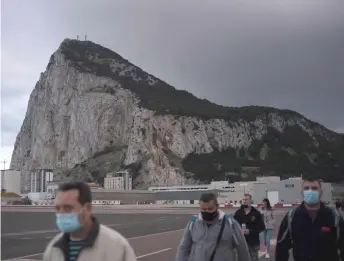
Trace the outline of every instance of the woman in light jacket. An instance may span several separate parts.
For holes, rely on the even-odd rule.
[[[263,201],[263,205],[260,209],[260,211],[263,216],[265,225],[265,229],[263,233],[264,239],[264,243],[266,248],[266,252],[265,256],[266,258],[270,258],[270,243],[272,236],[272,232],[274,227],[275,221],[275,215],[271,206],[269,199],[265,198]]]

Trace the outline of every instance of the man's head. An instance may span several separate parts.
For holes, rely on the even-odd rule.
[[[90,189],[87,184],[83,182],[76,181],[72,182],[65,183],[59,186],[55,202],[57,220],[56,220],[58,228],[63,232],[71,233],[80,230],[85,224],[91,220],[92,214],[92,198]]]
[[[208,221],[213,221],[218,215],[218,203],[216,195],[212,193],[205,193],[201,195],[200,200],[200,209],[202,216],[203,220]]]
[[[244,208],[247,208],[251,206],[252,198],[253,197],[249,194],[244,194],[243,201],[242,199],[242,204]]]
[[[322,196],[322,189],[321,182],[320,180],[312,179],[305,179],[302,184],[302,188],[303,196],[305,204],[310,205],[316,205],[319,203]]]

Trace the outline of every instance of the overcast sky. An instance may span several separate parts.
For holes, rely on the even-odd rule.
[[[180,0],[122,0],[68,0],[49,1],[43,0],[2,0],[1,27],[1,160],[6,159],[9,163],[15,139],[25,115],[28,98],[41,72],[44,71],[50,56],[57,48],[64,38],[76,38],[76,35],[88,35],[88,39],[112,49],[143,69],[180,89],[185,89],[200,97],[228,106],[254,105],[271,106],[295,110],[333,130],[344,132],[344,0],[338,0]]]

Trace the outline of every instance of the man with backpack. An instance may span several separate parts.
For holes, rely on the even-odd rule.
[[[294,261],[344,261],[344,221],[341,217],[337,215],[335,210],[326,206],[320,201],[322,194],[322,190],[321,181],[308,179],[303,181],[302,185],[303,193],[303,202],[299,207],[291,209],[286,215],[281,223],[278,235],[276,249],[276,261],[289,261],[289,250],[292,249],[293,253]]]
[[[196,216],[191,218],[186,227],[176,255],[176,261],[227,261],[231,260],[246,261],[250,261],[247,245],[240,226],[230,215],[226,215],[223,211],[219,210],[219,206],[216,195],[212,193],[204,193],[200,199],[200,213]],[[235,259],[237,254],[238,259]]]

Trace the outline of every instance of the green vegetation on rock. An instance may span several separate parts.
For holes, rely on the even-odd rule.
[[[252,180],[257,176],[277,175],[286,178],[303,175],[315,178],[320,178],[326,181],[333,182],[344,180],[344,141],[333,144],[326,142],[323,139],[318,148],[314,145],[310,136],[297,126],[286,128],[282,134],[275,129],[270,128],[267,134],[260,140],[253,141],[244,158],[237,156],[245,153],[236,153],[241,150],[231,148],[221,152],[217,151],[206,154],[191,154],[186,157],[183,162],[183,167],[186,171],[191,172],[196,174],[195,178],[203,181],[220,180],[228,179],[236,181],[245,179]],[[257,167],[258,171],[250,172],[247,179],[242,176],[232,176],[225,173],[247,173],[246,167]],[[267,149],[264,160],[261,156],[261,151]],[[311,161],[307,153],[314,155]]]

